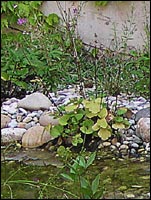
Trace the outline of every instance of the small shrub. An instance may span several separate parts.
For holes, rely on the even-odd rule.
[[[121,108],[117,109],[114,113],[110,112],[106,107],[106,105],[103,100],[103,98],[98,98],[89,100],[83,99],[82,98],[78,100],[72,100],[69,104],[64,107],[63,115],[62,116],[58,115],[59,120],[59,124],[51,127],[50,130],[50,134],[55,138],[60,138],[59,142],[66,145],[73,146],[78,146],[78,144],[82,144],[85,145],[85,138],[90,135],[90,136],[97,137],[101,138],[102,140],[106,140],[111,137],[113,133],[113,129],[125,129],[129,128],[129,123],[127,119],[122,116],[127,112],[127,108]],[[70,137],[70,143],[68,143],[69,139]]]

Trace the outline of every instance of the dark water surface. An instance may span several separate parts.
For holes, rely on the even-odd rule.
[[[75,197],[79,195],[78,190],[78,186],[66,180],[60,176],[60,172],[65,172],[65,168],[62,167],[62,166],[59,160],[57,163],[57,159],[52,159],[51,164],[43,166],[39,164],[36,165],[36,162],[31,162],[23,163],[22,161],[18,162],[14,159],[15,160],[2,160],[1,165],[1,198],[4,199],[78,199]],[[100,184],[99,186],[100,190],[104,187],[104,194],[102,199],[149,199],[150,185],[150,162],[146,161],[140,161],[136,159],[116,159],[111,156],[103,156],[98,153],[97,158],[94,163],[88,169],[85,175],[86,178],[93,180],[95,176],[99,173],[101,176]],[[35,154],[33,154],[34,160],[38,162],[36,158]],[[40,153],[38,157],[41,157]],[[48,154],[45,155],[48,157]],[[50,158],[54,158],[53,156]]]

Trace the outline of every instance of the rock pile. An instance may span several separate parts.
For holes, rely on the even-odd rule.
[[[43,94],[38,92],[28,95],[24,98],[20,100],[15,98],[12,98],[3,103],[1,109],[1,144],[4,145],[14,141],[21,141],[22,146],[32,148],[40,146],[45,143],[53,139],[50,135],[49,132],[44,129],[45,126],[51,124],[58,124],[58,119],[54,118],[53,114],[57,109],[52,102],[56,105],[62,105],[68,103],[72,99],[76,97],[80,97],[73,88],[64,90],[58,91],[56,96],[54,93],[50,93],[51,99],[47,97]],[[131,124],[130,128],[127,130],[121,130],[121,134],[123,135],[123,142],[121,143],[115,140],[105,141],[100,144],[99,148],[103,148],[109,145],[111,151],[115,151],[122,152],[122,154],[130,153],[134,155],[144,150],[149,154],[150,148],[149,149],[150,139],[150,102],[142,97],[137,98],[135,97],[129,97],[125,95],[118,96],[118,101],[116,101],[116,98],[112,96],[105,98],[105,101],[108,102],[109,107],[114,107],[116,102],[118,106],[124,106],[130,109],[130,113],[129,120]]]

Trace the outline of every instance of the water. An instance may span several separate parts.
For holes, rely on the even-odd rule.
[[[63,169],[59,163],[58,168],[57,165],[53,160],[52,165],[44,166],[26,165],[22,162],[12,161],[3,161],[1,164],[1,198],[4,199],[77,199],[74,195],[79,196],[78,186],[66,180],[60,176],[61,172],[69,171],[64,168]],[[101,177],[100,182],[99,189],[104,188],[104,194],[103,199],[149,199],[150,183],[150,163],[146,161],[142,162],[136,159],[124,159],[122,160],[113,158],[113,157],[109,152],[107,156],[102,156],[101,152],[97,154],[97,158],[93,164],[89,167],[85,175],[86,178],[93,180],[95,176],[99,173]]]

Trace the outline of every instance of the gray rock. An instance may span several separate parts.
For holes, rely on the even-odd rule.
[[[138,122],[140,118],[149,118],[150,116],[150,107],[146,107],[148,108],[144,108],[138,111],[135,115],[135,121]]]
[[[17,123],[16,119],[12,119],[11,122],[8,123],[8,127],[14,128],[17,127],[18,123]]]
[[[130,151],[131,154],[135,154],[136,153],[136,149],[134,148],[133,147]]]
[[[136,149],[140,147],[139,146],[137,143],[132,143],[131,146],[132,147]]]
[[[55,125],[59,124],[59,120],[54,118],[54,116],[50,116],[50,114],[48,113],[46,114],[44,114],[40,116],[39,121],[40,125],[45,126],[49,125],[50,124]]]
[[[121,150],[125,149],[126,151],[128,149],[128,145],[124,144],[122,144],[119,149]]]
[[[2,144],[9,143],[16,141],[17,141],[21,140],[24,133],[25,133],[26,129],[22,128],[3,128],[1,131],[1,142]]]
[[[36,117],[38,113],[37,111],[33,111],[33,112],[28,114],[27,117]]]
[[[104,143],[103,141],[103,146],[106,147],[110,146],[112,144],[109,142],[105,141]]]
[[[141,138],[144,142],[150,142],[150,118],[140,118],[138,122],[137,123],[136,131],[136,135]]]
[[[28,129],[32,127],[32,123],[30,122],[28,123],[26,123],[25,128]]]
[[[34,110],[45,110],[49,109],[49,108],[52,104],[50,100],[43,94],[38,92],[36,92],[32,94],[27,96],[18,102],[17,107],[22,108],[33,111]]]
[[[139,136],[133,135],[133,142],[138,144],[142,144],[142,140],[138,137]]]
[[[127,132],[128,135],[131,136],[135,133],[134,132],[132,129],[128,129]]]
[[[26,116],[23,120],[23,122],[27,123],[31,121],[32,121],[32,117],[27,116],[27,118]]]
[[[25,109],[21,108],[19,108],[19,110],[23,115],[27,115],[27,111]]]

